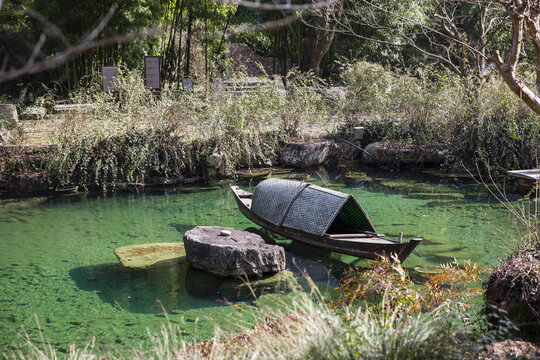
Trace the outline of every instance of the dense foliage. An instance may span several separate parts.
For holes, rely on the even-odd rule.
[[[365,144],[375,141],[389,140],[420,145],[427,145],[450,150],[446,166],[460,166],[460,161],[470,164],[490,165],[493,169],[532,168],[536,167],[540,146],[540,122],[538,116],[508,89],[502,80],[494,78],[486,82],[479,83],[473,79],[464,79],[440,68],[433,69],[425,68],[423,77],[414,77],[397,74],[375,64],[359,62],[347,68],[343,75],[344,81],[353,89],[343,109],[344,116],[348,123],[343,130],[348,131],[353,127],[361,125],[366,128]]]
[[[125,72],[120,80],[118,97],[101,91],[98,84],[81,89],[72,95],[75,102],[93,102],[97,107],[63,114],[51,140],[54,150],[42,155],[39,170],[44,171],[55,185],[76,184],[87,187],[99,186],[105,188],[120,182],[141,182],[155,176],[176,180],[205,175],[204,160],[213,153],[222,155],[228,172],[237,167],[267,166],[274,160],[279,142],[288,136],[297,136],[312,127],[323,128],[329,109],[319,94],[300,91],[286,98],[274,86],[262,87],[258,93],[241,94],[221,91],[217,85],[207,87],[206,97],[196,93],[184,92],[180,93],[172,92],[163,93],[161,100],[156,99],[146,87],[138,72]],[[12,156],[5,166],[5,173],[21,171],[24,167],[16,156]],[[302,84],[309,80],[299,73],[289,82]]]

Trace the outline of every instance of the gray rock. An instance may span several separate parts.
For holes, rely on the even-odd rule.
[[[265,244],[264,240],[257,234],[219,226],[198,226],[184,233],[184,243],[187,261],[196,268],[221,276],[261,276],[266,273],[274,273],[285,269],[285,250],[279,246]],[[222,230],[232,231],[230,236],[220,236]]]
[[[43,119],[46,115],[48,110],[44,107],[35,106],[33,107],[29,107],[24,110],[21,114],[20,119]]]
[[[18,114],[16,106],[13,104],[0,104],[0,123],[3,121],[9,123],[14,122],[18,122]]]
[[[328,161],[332,156],[335,151],[336,147],[335,143],[331,141],[321,141],[323,142],[307,143],[285,143],[280,150],[280,159],[281,165],[286,166],[301,168],[320,165]]]
[[[13,135],[12,131],[4,129],[0,129],[0,142],[8,143],[13,139]]]
[[[448,152],[447,150],[442,150],[415,145],[383,142],[376,142],[366,146],[365,151],[369,153],[381,164],[395,163],[410,164],[416,163],[431,164],[438,164],[444,161]],[[375,161],[366,154],[362,153],[362,161],[365,163],[374,163]]]
[[[223,154],[213,153],[206,159],[205,164],[207,174],[209,178],[214,179],[220,177],[224,177],[226,174],[226,164]]]

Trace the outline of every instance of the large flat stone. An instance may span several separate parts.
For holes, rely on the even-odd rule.
[[[144,244],[141,244],[119,247],[113,251],[124,267],[131,268],[144,269],[164,261],[171,261],[175,259],[181,260],[186,254],[183,243],[148,243]]]
[[[184,233],[184,243],[187,261],[196,268],[221,276],[262,276],[267,273],[274,273],[285,269],[285,251],[279,246],[266,244],[262,238],[256,234],[231,228],[215,226],[198,226]],[[223,230],[229,231],[231,235],[221,235]]]
[[[384,142],[376,142],[366,146],[365,151],[372,155],[376,160],[376,161],[365,153],[362,154],[362,161],[366,163],[372,163],[376,162],[380,164],[396,163],[407,164],[438,164],[445,161],[448,151],[425,147],[416,145]]]

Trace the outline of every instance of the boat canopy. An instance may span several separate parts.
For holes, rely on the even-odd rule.
[[[276,225],[291,228],[322,237],[326,233],[336,234],[343,233],[354,233],[358,231],[368,231],[375,232],[373,225],[361,207],[352,195],[343,193],[325,188],[306,182],[295,180],[272,178],[263,181],[255,187],[251,209],[252,212]]]

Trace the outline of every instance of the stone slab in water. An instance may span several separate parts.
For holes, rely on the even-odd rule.
[[[144,244],[141,244],[119,247],[113,251],[124,267],[132,268],[143,269],[164,261],[177,259],[179,260],[185,256],[186,252],[182,243],[148,243]]]
[[[262,238],[256,234],[231,228],[215,226],[198,226],[184,233],[184,243],[187,261],[196,268],[221,276],[261,276],[267,273],[274,273],[285,269],[285,250],[279,246],[266,244]],[[231,236],[221,236],[222,230],[231,231]]]
[[[236,300],[252,298],[252,296],[258,297],[265,294],[286,293],[293,291],[299,287],[299,283],[295,278],[293,273],[287,270],[284,270],[264,278],[256,279],[249,281],[231,278],[226,279],[221,286],[220,292],[226,299],[234,301]]]

